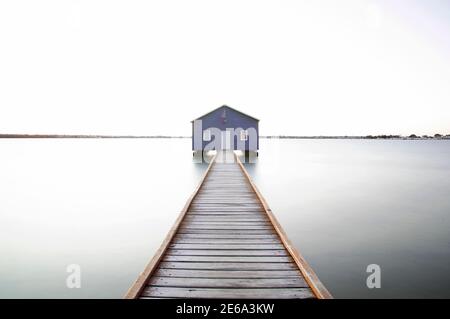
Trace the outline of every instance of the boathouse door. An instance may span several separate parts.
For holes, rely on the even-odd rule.
[[[221,131],[222,149],[225,150],[231,150],[231,132],[227,130],[225,131]]]

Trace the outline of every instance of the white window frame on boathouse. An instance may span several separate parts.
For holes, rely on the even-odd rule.
[[[206,141],[211,141],[211,132],[208,128],[207,130],[204,130],[203,133],[203,140]]]
[[[243,141],[247,141],[248,139],[248,131],[246,130],[241,130],[240,133],[240,140]]]

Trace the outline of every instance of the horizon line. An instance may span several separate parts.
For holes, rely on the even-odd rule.
[[[277,139],[328,139],[336,138],[359,139],[402,139],[409,138],[413,139],[422,138],[438,138],[450,139],[450,134],[436,134],[432,135],[422,134],[424,135],[416,134],[405,135],[397,134],[379,134],[375,135],[371,134],[365,135],[283,135],[260,135],[259,138],[268,139],[272,138]],[[192,135],[165,135],[161,134],[149,135],[109,134],[55,134],[34,134],[0,133],[0,138],[192,138]]]

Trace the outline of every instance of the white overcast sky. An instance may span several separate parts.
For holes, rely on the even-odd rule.
[[[384,0],[301,1],[229,0],[224,1],[204,0],[124,1],[104,0],[69,1],[61,0],[0,0],[0,133],[173,134],[190,135],[190,120],[225,103],[260,119],[261,134],[293,134],[302,135],[419,134],[450,133],[450,0]]]

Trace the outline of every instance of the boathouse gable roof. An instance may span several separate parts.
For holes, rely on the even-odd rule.
[[[221,109],[228,109],[238,113],[244,116],[252,119],[259,122],[259,119],[256,118],[240,111],[231,107],[227,105],[223,105],[219,107],[191,121],[192,122],[196,121],[194,120],[199,120]]]

